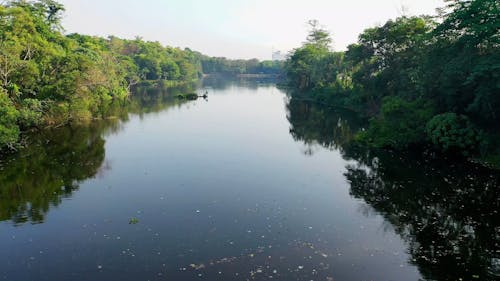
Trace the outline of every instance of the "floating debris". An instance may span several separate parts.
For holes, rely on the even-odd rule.
[[[205,266],[203,263],[198,265],[196,264],[190,264],[190,267],[194,269],[195,270],[200,270],[205,268]]]

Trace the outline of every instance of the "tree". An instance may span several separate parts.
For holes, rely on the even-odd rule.
[[[62,30],[61,22],[62,14],[65,10],[63,5],[53,0],[40,0],[33,4],[33,8],[44,18],[48,26],[49,26],[53,29]]]
[[[319,21],[317,20],[309,20],[308,23],[310,29],[309,33],[307,37],[307,42],[304,44],[309,44],[313,45],[318,48],[320,48],[329,49],[332,42],[331,36],[329,32],[320,26]]]
[[[441,11],[441,23],[437,23],[430,16],[408,17],[404,16],[388,21],[383,25],[367,29],[359,35],[358,42],[349,46],[345,54],[335,57],[328,49],[329,40],[324,31],[318,27],[318,21],[311,21],[311,31],[302,47],[293,51],[286,63],[286,70],[290,85],[316,101],[342,106],[357,110],[370,119],[367,132],[360,133],[358,139],[375,146],[387,146],[402,149],[411,145],[433,142],[438,149],[458,154],[466,154],[484,157],[489,154],[500,155],[498,119],[500,115],[500,64],[500,37],[498,15],[500,11],[500,2],[488,0],[447,0],[448,6]],[[426,138],[425,126],[428,122],[430,127]],[[453,147],[461,149],[448,149]]]
[[[322,86],[325,79],[324,75],[326,74],[325,68],[327,64],[324,60],[330,55],[330,48],[331,38],[329,33],[325,30],[319,27],[319,23],[315,20],[309,21],[310,29],[307,39],[303,46],[294,50],[287,61],[285,66],[289,82],[300,90],[310,90],[318,86]]]
[[[77,120],[105,117],[113,102],[121,103],[127,100],[131,86],[138,83],[141,79],[158,80],[166,79],[180,83],[197,79],[201,72],[200,54],[188,49],[183,50],[164,46],[157,42],[146,42],[139,38],[132,40],[125,40],[114,37],[104,38],[73,34],[66,36],[61,33],[62,29],[60,22],[64,6],[53,0],[38,0],[32,1],[15,0],[0,4],[0,91],[1,95],[0,138],[0,150],[18,140],[20,132],[42,124],[57,125]]]
[[[494,127],[499,116],[500,96],[494,93],[499,92],[500,68],[500,54],[498,50],[500,43],[500,39],[498,15],[500,11],[500,5],[499,1],[477,0],[449,0],[448,11],[443,21],[434,31],[433,34],[435,41],[431,47],[426,60],[428,72],[426,79],[431,87],[431,93],[438,98],[443,112],[450,111],[469,115],[483,124]]]

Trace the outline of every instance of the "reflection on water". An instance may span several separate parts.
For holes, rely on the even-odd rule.
[[[500,177],[495,173],[473,165],[447,166],[443,163],[429,162],[415,156],[410,159],[397,155],[378,155],[375,161],[349,166],[346,176],[351,185],[351,193],[354,197],[362,199],[382,215],[394,226],[396,231],[408,244],[413,263],[418,265],[423,276],[431,280],[457,280],[461,279],[472,280],[476,276],[481,276],[483,281],[489,273],[498,275],[497,260],[500,256],[499,238],[500,224],[498,210],[500,210],[499,197]]]
[[[249,81],[205,80],[194,90],[192,85],[172,89],[160,86],[137,88],[128,106],[114,105],[108,119],[90,124],[46,130],[29,137],[28,147],[0,162],[0,250],[0,280],[304,280],[498,280],[500,274],[499,173],[468,163],[458,164],[431,154],[411,153],[405,154],[372,150],[352,144],[354,135],[365,123],[352,112],[328,108],[287,97],[267,81]],[[174,98],[178,93],[209,91],[208,101],[184,102]]]
[[[145,114],[164,111],[174,107],[179,107],[186,104],[186,100],[180,100],[175,98],[177,95],[195,92],[197,85],[195,84],[188,84],[175,87],[167,87],[160,84],[160,85],[140,87],[136,87],[133,91],[130,102],[125,109],[125,112],[142,116]]]
[[[239,87],[243,87],[254,90],[264,87],[268,88],[270,87],[274,87],[278,81],[274,79],[266,78],[241,79],[223,79],[216,77],[208,77],[205,79],[201,80],[198,86],[202,89],[210,89],[220,91],[228,90],[229,88],[237,86]]]
[[[343,151],[346,146],[352,141],[355,133],[362,128],[363,122],[355,113],[347,110],[339,109],[333,110],[327,107],[317,106],[310,102],[298,100],[294,98],[290,98],[287,103],[287,109],[288,111],[287,118],[290,123],[290,133],[295,140],[303,142],[311,148],[307,151],[312,151],[314,145],[319,145],[326,148],[336,150]]]
[[[18,225],[28,222],[33,223],[43,223],[45,215],[51,207],[57,207],[64,198],[70,198],[73,192],[79,189],[79,183],[93,177],[110,169],[109,163],[105,165],[105,135],[118,133],[121,129],[122,123],[128,120],[130,114],[141,116],[148,113],[164,111],[170,108],[182,106],[185,102],[174,98],[177,94],[193,91],[193,85],[171,88],[166,88],[161,86],[139,87],[135,89],[130,101],[126,106],[119,104],[113,104],[107,111],[107,118],[101,121],[87,124],[75,124],[71,126],[53,129],[48,129],[28,135],[27,146],[18,153],[0,160],[0,221],[9,220]]]
[[[487,280],[500,277],[500,173],[469,163],[452,164],[451,160],[439,159],[434,155],[423,155],[419,152],[402,154],[388,151],[372,150],[354,145],[351,142],[353,134],[361,128],[358,120],[343,112],[292,99],[288,105],[292,137],[309,145],[316,144],[340,151],[345,159],[356,161],[347,166],[346,178],[350,184],[351,195],[368,203],[373,210],[365,210],[367,215],[382,214],[395,230],[408,244],[411,262],[418,266],[423,277],[428,280]]]
[[[41,223],[49,209],[60,204],[62,198],[70,197],[73,192],[78,189],[80,182],[96,175],[104,161],[104,141],[100,132],[108,126],[107,121],[86,126],[45,131],[39,136],[32,138],[29,146],[21,151],[17,156],[2,163],[0,175],[0,220],[11,220],[15,225],[27,222],[36,223]]]

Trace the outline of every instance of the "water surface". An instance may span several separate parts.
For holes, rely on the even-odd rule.
[[[32,145],[0,163],[0,280],[366,280],[496,280],[499,270],[498,173],[470,164],[450,166],[447,161],[387,152],[376,152],[350,145],[353,133],[362,128],[363,123],[352,113],[328,109],[288,98],[274,84],[244,83],[206,83],[200,87],[209,91],[209,101],[180,102],[173,99],[170,91],[137,91],[133,105],[117,118],[91,124],[45,131],[31,138]]]

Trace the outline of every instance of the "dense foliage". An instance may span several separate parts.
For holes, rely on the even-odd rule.
[[[166,85],[174,85],[193,81],[203,76],[203,73],[228,72],[249,73],[277,73],[279,66],[271,62],[247,61],[233,61],[221,58],[211,58],[191,50],[163,46],[157,42],[147,42],[139,38],[132,40],[126,40],[111,36],[107,38],[94,37],[76,34],[63,35],[60,21],[64,6],[52,0],[39,0],[35,1],[13,0],[0,5],[0,150],[16,146],[23,131],[37,126],[48,125],[56,126],[77,120],[85,120],[104,117],[114,103],[122,104],[128,101],[131,86],[145,80],[152,81],[167,81]]]
[[[325,103],[346,107],[363,113],[370,118],[370,125],[366,131],[359,134],[358,139],[378,147],[402,148],[417,144],[434,143],[436,147],[448,150],[453,147],[455,152],[466,154],[482,152],[482,156],[500,155],[498,143],[499,128],[497,124],[500,111],[500,51],[500,22],[498,18],[500,7],[499,1],[483,0],[450,0],[438,21],[430,17],[402,17],[389,21],[381,26],[367,29],[360,35],[357,43],[349,46],[347,52],[332,52],[329,45],[330,39],[328,32],[318,26],[317,22],[311,22],[312,29],[306,43],[292,52],[285,66],[290,86],[298,91],[299,95]]]
[[[201,66],[198,58],[192,51],[166,47],[154,42],[145,42],[139,39],[133,40],[124,40],[113,37],[106,39],[74,34],[65,37],[61,32],[60,19],[63,6],[51,0],[41,0],[36,2],[12,1],[0,7],[0,112],[0,147],[12,145],[18,141],[20,132],[31,127],[46,124],[61,124],[73,120],[91,119],[102,116],[113,102],[124,102],[128,97],[130,86],[143,79],[165,79],[175,81],[185,81],[198,78],[201,72]]]
[[[246,60],[232,60],[222,57],[213,57],[201,56],[201,61],[204,74],[214,74],[231,77],[236,76],[243,74],[251,74],[272,75],[277,76],[281,74],[282,72],[284,62],[278,61],[260,61],[256,59]]]
[[[474,148],[478,146],[479,142],[481,141],[480,136],[477,130],[467,117],[462,115],[458,115],[454,113],[444,113],[446,114],[435,115],[427,124],[427,134],[435,145],[441,146],[443,150],[458,149],[464,153],[468,154],[474,152]]]

